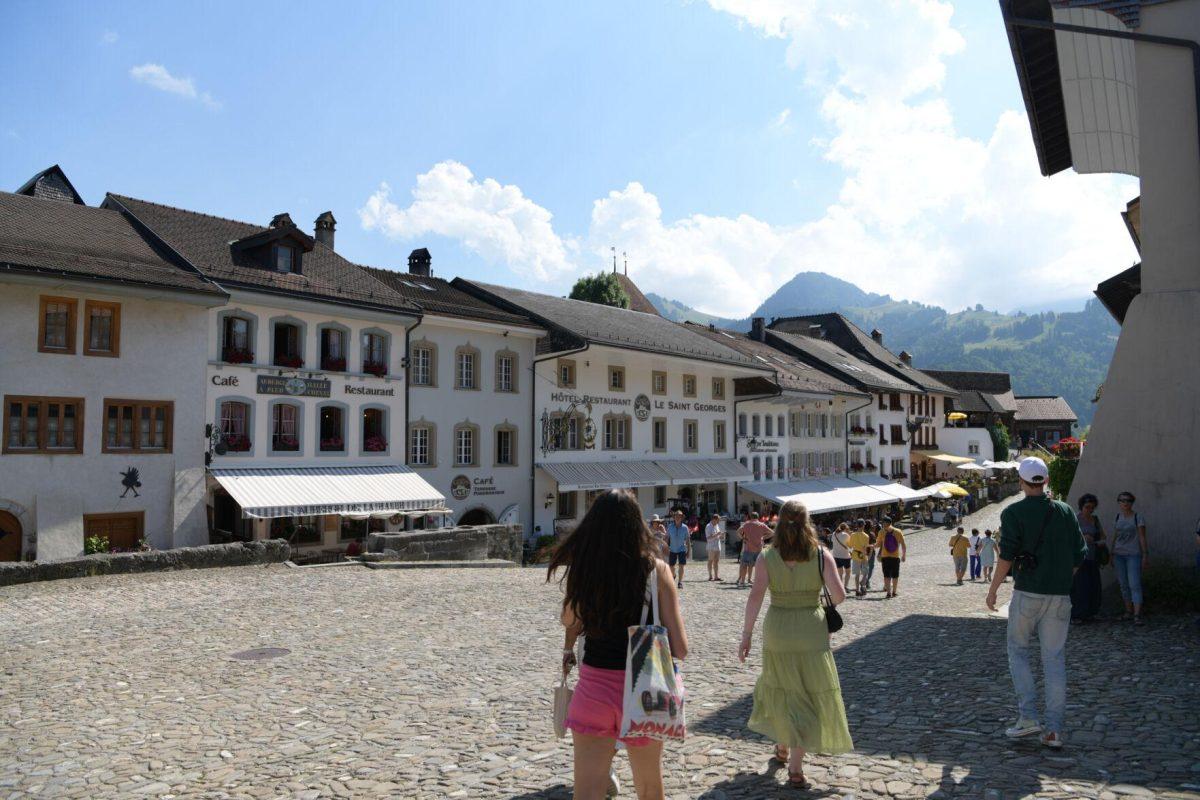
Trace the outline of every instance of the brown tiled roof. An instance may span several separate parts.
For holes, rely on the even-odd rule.
[[[767,341],[778,344],[787,350],[798,353],[809,363],[815,363],[853,385],[873,391],[910,393],[919,391],[917,387],[866,361],[848,352],[833,341],[818,338],[805,334],[795,334],[769,328],[765,330]]]
[[[174,259],[164,250],[158,249],[118,211],[0,191],[0,271],[48,274],[122,284],[150,286],[224,296],[219,287]]]
[[[630,301],[629,310],[658,315],[658,311],[635,284],[627,275],[620,273],[616,273],[617,280],[628,296]]]
[[[1010,374],[1002,372],[957,371],[921,369],[923,373],[959,391],[962,395],[955,405],[958,410],[967,411],[993,411],[997,413],[1016,412],[1016,402],[1012,391]],[[979,397],[966,397],[972,392]]]
[[[1077,421],[1077,416],[1063,397],[1059,396],[1016,396],[1017,410],[1015,420],[1019,422],[1024,421],[1046,422],[1051,421],[1066,421],[1073,422]]]
[[[686,321],[685,326],[697,333],[734,349],[775,370],[780,388],[799,391],[863,395],[855,387],[802,361],[790,353],[753,339],[746,333],[727,330]]]
[[[384,269],[363,266],[369,273],[406,300],[430,314],[479,320],[517,326],[539,327],[527,317],[502,310],[479,298],[457,289],[446,280]]]
[[[418,309],[375,278],[370,273],[319,242],[314,242],[312,251],[303,253],[300,274],[279,273],[262,266],[248,254],[231,246],[234,242],[269,231],[268,227],[218,217],[110,193],[104,202],[124,209],[206,276],[225,286],[254,289],[322,300],[415,313]]]

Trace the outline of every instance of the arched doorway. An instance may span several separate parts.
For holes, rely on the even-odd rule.
[[[495,517],[490,510],[484,507],[478,507],[466,511],[459,519],[457,524],[461,526],[480,525],[489,525],[495,523]]]
[[[23,536],[22,527],[18,519],[7,511],[0,511],[0,561],[20,561],[22,554],[22,548]]]

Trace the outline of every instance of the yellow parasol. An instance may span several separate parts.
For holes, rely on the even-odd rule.
[[[936,490],[955,496],[963,497],[968,495],[969,492],[956,484],[949,482],[943,482],[936,484]]]
[[[967,414],[960,412],[952,412],[947,415],[947,419],[951,421],[958,421],[967,419]]]

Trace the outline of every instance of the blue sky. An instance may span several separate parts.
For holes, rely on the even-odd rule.
[[[1039,176],[998,9],[992,2],[805,0],[644,0],[585,4],[560,2],[104,4],[9,2],[0,42],[0,188],[12,190],[40,168],[59,162],[90,204],[111,191],[262,224],[283,210],[305,227],[326,208],[338,217],[338,251],[359,262],[400,267],[412,247],[430,247],[436,272],[564,293],[576,275],[603,267],[609,246],[629,252],[631,274],[642,287],[727,316],[744,314],[796,271],[815,268],[853,281],[866,289],[958,308],[979,302],[1001,309],[1078,297],[1134,259],[1117,214],[1137,185],[1119,177]]]

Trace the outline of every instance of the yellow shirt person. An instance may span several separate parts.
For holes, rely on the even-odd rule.
[[[956,533],[950,540],[949,544],[951,548],[951,553],[954,558],[967,558],[969,550],[969,539],[963,533]]]
[[[850,535],[846,543],[851,553],[851,557],[854,561],[863,562],[867,560],[869,555],[870,539],[868,535],[862,530],[857,530]]]

